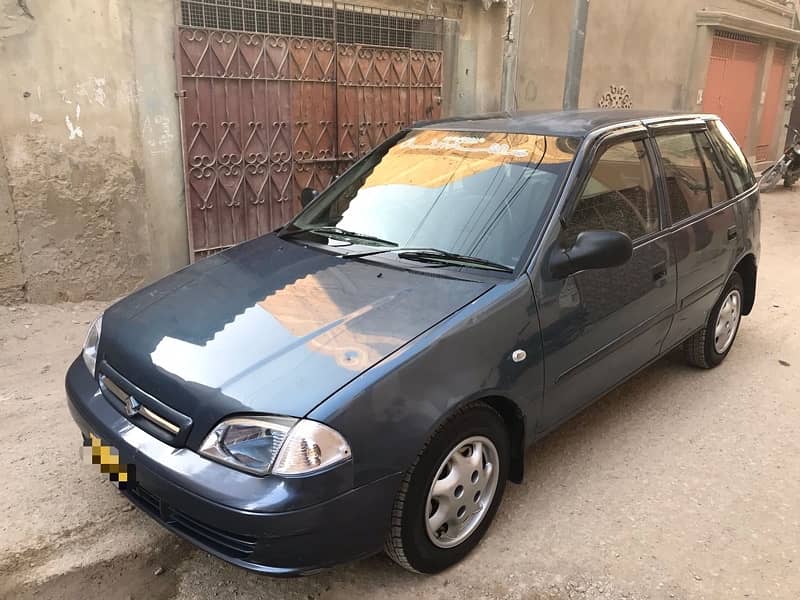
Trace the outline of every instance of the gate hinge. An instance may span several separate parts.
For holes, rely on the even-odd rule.
[[[175,95],[176,98],[183,98],[187,97],[187,93],[186,90],[179,90],[181,91],[176,91],[174,95]]]

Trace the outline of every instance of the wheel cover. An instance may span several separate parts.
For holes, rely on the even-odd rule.
[[[497,487],[500,469],[498,452],[492,441],[483,436],[474,436],[466,439],[456,445],[440,465],[437,470],[429,491],[426,504],[426,531],[431,542],[439,548],[452,548],[466,540],[479,526],[490,509]]]
[[[725,298],[720,308],[714,334],[714,348],[718,354],[723,354],[729,349],[733,341],[741,319],[741,293],[734,288]]]

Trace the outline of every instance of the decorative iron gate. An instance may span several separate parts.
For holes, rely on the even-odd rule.
[[[275,229],[299,211],[299,192],[305,187],[322,188],[360,156],[402,128],[418,120],[439,117],[442,90],[442,17],[311,0],[181,0],[182,23],[177,34],[177,57],[185,169],[186,200],[192,261]]]

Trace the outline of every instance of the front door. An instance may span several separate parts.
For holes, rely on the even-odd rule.
[[[539,300],[546,373],[545,401],[539,425],[544,431],[554,426],[658,356],[673,315],[676,289],[676,268],[670,245],[661,232],[661,213],[645,132],[638,132],[634,138],[615,138],[604,143],[578,196],[572,216],[562,234],[562,243],[569,247],[580,232],[590,230],[617,230],[628,234],[634,242],[634,252],[630,261],[620,267],[580,272],[559,282],[541,283],[536,292]]]

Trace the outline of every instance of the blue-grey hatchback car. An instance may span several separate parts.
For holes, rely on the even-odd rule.
[[[759,247],[759,196],[752,170],[727,129],[715,116],[592,111],[484,116],[424,123],[397,133],[355,164],[319,195],[305,189],[306,208],[284,228],[196,263],[115,303],[92,325],[83,350],[67,372],[66,387],[70,411],[99,462],[120,462],[111,469],[128,499],[166,527],[213,554],[245,568],[276,575],[307,573],[383,550],[406,569],[432,574],[456,563],[479,543],[497,510],[507,481],[522,480],[525,447],[672,349],[682,345],[692,365],[716,367],[730,351],[743,316],[753,308]]]

